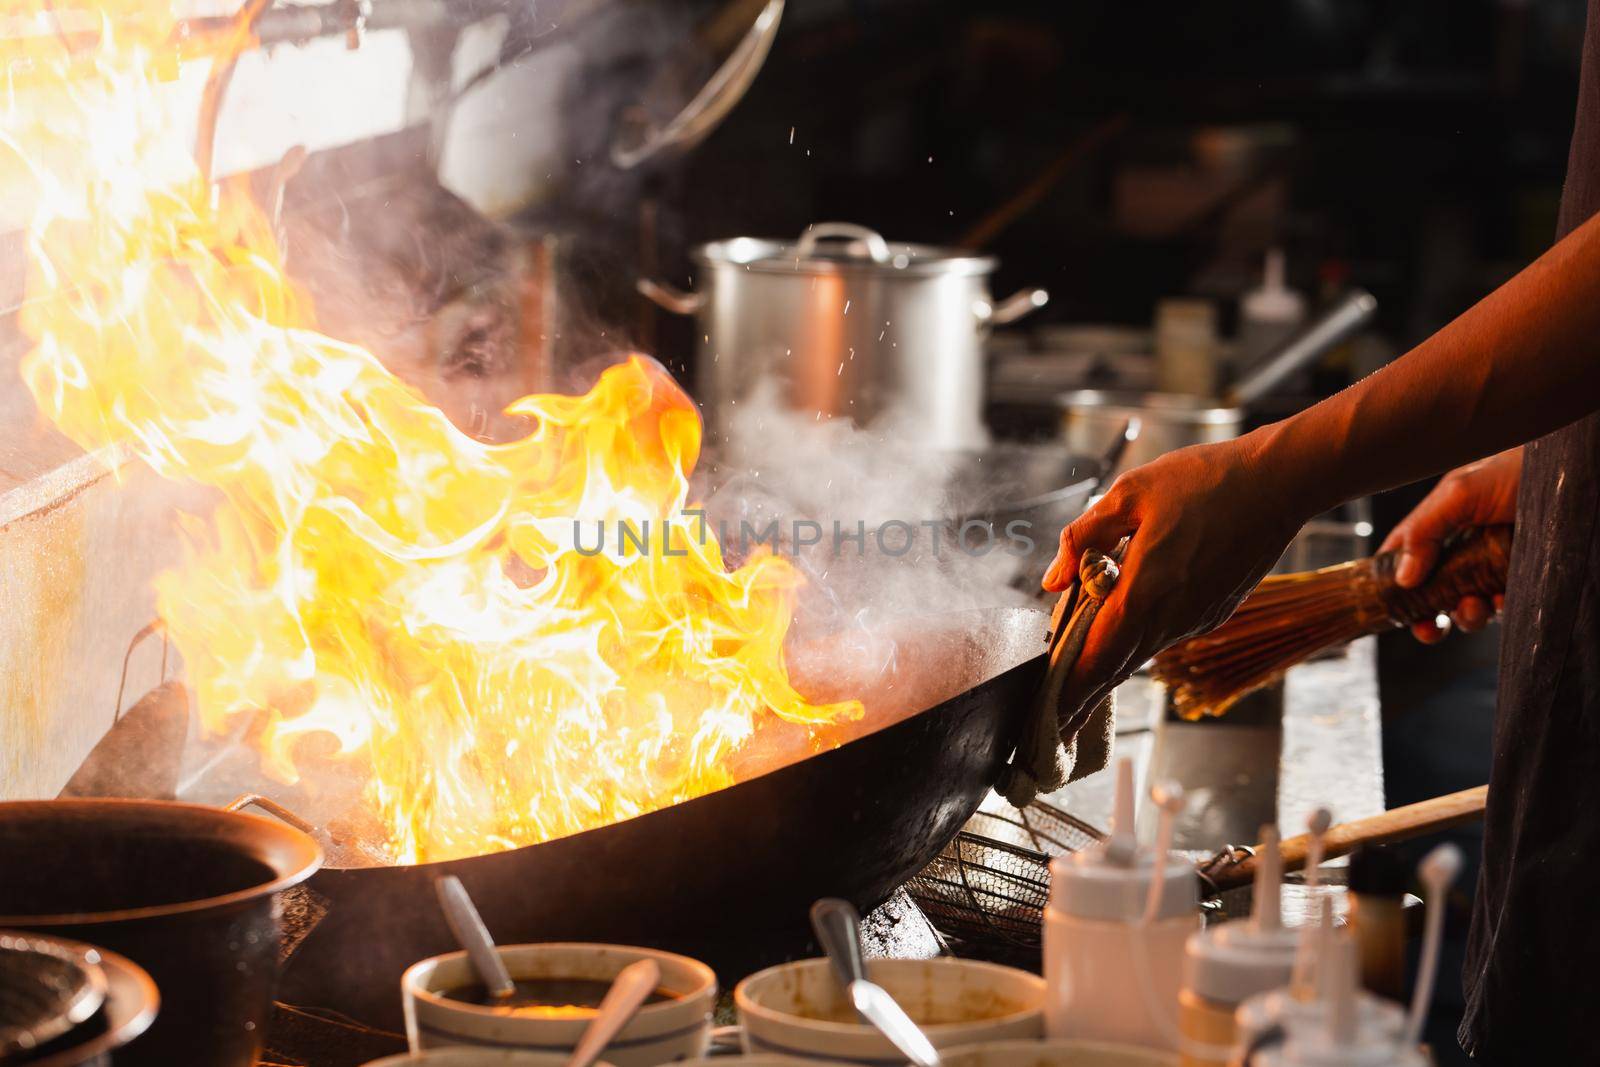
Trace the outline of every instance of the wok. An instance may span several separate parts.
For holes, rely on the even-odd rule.
[[[1026,607],[950,614],[897,651],[896,673],[911,693],[899,710],[885,702],[860,724],[835,730],[822,740],[836,747],[696,799],[557,840],[484,856],[404,867],[323,867],[301,889],[302,899],[287,906],[290,939],[301,937],[287,961],[279,992],[283,1002],[329,1008],[378,1027],[401,1028],[400,974],[411,962],[456,948],[436,904],[432,882],[444,873],[460,877],[500,943],[575,940],[626,942],[685,953],[710,963],[725,980],[808,950],[807,909],[820,896],[842,897],[864,910],[876,906],[933,858],[978,807],[1015,745],[1028,701],[1043,672],[1047,615]],[[780,742],[805,743],[798,730]]]

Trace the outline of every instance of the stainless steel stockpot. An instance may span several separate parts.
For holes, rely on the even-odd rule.
[[[743,237],[709,243],[694,250],[694,260],[704,272],[698,292],[681,292],[645,278],[639,291],[670,312],[698,316],[700,337],[696,392],[714,429],[720,414],[744,399],[761,382],[773,380],[791,409],[866,423],[886,412],[900,413],[916,444],[949,449],[975,448],[983,443],[984,335],[991,326],[1012,322],[1047,302],[1043,289],[1026,289],[996,304],[987,288],[996,260],[955,249],[888,242],[875,231],[850,223],[813,224],[794,242]]]

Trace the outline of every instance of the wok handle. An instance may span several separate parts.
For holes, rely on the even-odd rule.
[[[254,806],[262,810],[308,835],[315,837],[318,833],[318,828],[289,809],[265,796],[253,793],[242,795],[227,805],[224,809],[231,812],[239,812],[248,807]]]

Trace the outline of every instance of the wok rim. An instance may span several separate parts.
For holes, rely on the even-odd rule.
[[[130,814],[140,811],[175,814],[175,829],[238,826],[254,829],[247,837],[259,842],[264,836],[290,850],[288,859],[280,858],[272,848],[248,848],[237,842],[226,842],[275,873],[273,879],[229,893],[136,908],[71,913],[0,915],[0,928],[43,930],[64,927],[100,925],[158,919],[232,907],[276,894],[308,879],[323,866],[323,850],[312,837],[273,818],[191,802],[124,798],[61,798],[45,800],[0,801],[0,824],[14,812],[26,815],[73,811],[89,812],[108,811]],[[107,831],[118,829],[113,823]]]

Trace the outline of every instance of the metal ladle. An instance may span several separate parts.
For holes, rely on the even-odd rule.
[[[848,997],[858,1013],[876,1028],[917,1067],[939,1067],[941,1061],[938,1053],[928,1038],[885,989],[867,979],[860,940],[860,920],[857,911],[849,902],[835,898],[825,898],[816,902],[811,909],[811,921],[818,940],[831,961]]]

